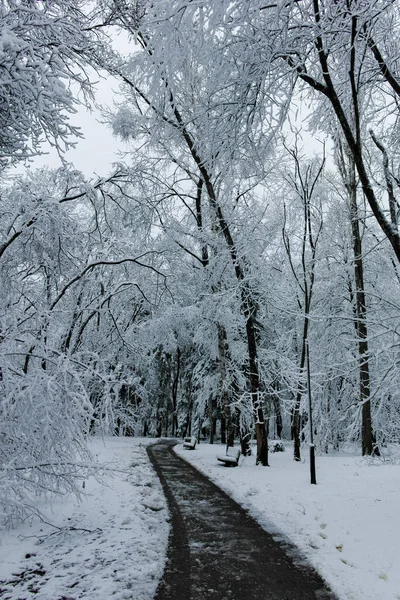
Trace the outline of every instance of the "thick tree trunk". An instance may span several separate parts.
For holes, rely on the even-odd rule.
[[[177,408],[178,388],[180,373],[180,364],[181,352],[178,346],[176,354],[176,370],[175,375],[172,386],[172,406],[173,410],[172,415],[172,421],[171,434],[173,438],[177,433],[178,427]]]
[[[374,444],[371,415],[370,394],[369,356],[368,339],[368,332],[366,318],[366,303],[364,287],[362,248],[362,241],[360,232],[357,201],[357,187],[355,174],[354,161],[351,160],[349,172],[349,179],[348,188],[350,200],[351,223],[354,260],[355,300],[355,307],[356,319],[355,324],[358,340],[358,352],[360,368],[359,375],[359,399],[362,406],[361,430],[362,444],[362,455],[371,455],[374,450]]]
[[[265,423],[261,422],[256,422],[255,429],[256,433],[257,449],[257,453],[256,464],[260,464],[264,466],[269,466],[268,459],[268,440],[265,425]]]
[[[182,432],[182,436],[183,438],[192,436],[191,435],[191,428],[192,430],[191,421],[191,407],[189,407],[187,413],[185,426],[183,428]]]
[[[263,412],[262,401],[260,394],[260,382],[258,364],[256,337],[256,331],[253,313],[247,314],[246,330],[248,346],[249,366],[249,373],[248,377],[250,382],[250,389],[254,414],[257,445],[257,449],[256,464],[260,464],[264,466],[269,466],[268,459],[268,441]]]
[[[296,405],[294,410],[292,426],[292,436],[294,444],[294,461],[301,461],[301,453],[300,430],[300,417],[299,410],[300,400],[296,398]],[[301,394],[300,397],[301,400]]]
[[[231,407],[230,396],[227,378],[227,351],[228,353],[226,330],[222,325],[218,324],[218,341],[219,361],[219,365],[221,377],[221,396],[225,419],[226,435],[226,441],[227,447],[232,447],[234,444],[234,429],[231,412]]]

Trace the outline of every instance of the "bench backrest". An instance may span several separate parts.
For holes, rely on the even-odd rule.
[[[230,457],[234,458],[237,460],[239,459],[240,455],[241,452],[239,448],[229,447],[228,447],[226,451],[226,455]]]
[[[197,442],[197,438],[193,436],[191,437],[186,437],[184,438],[184,442],[185,444],[189,444],[195,446]]]

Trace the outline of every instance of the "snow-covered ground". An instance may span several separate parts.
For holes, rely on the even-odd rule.
[[[317,485],[310,485],[308,457],[305,462],[295,463],[292,458],[291,445],[287,446],[287,452],[270,454],[270,468],[256,467],[254,456],[240,459],[240,468],[228,468],[217,464],[216,456],[221,453],[221,447],[201,443],[194,451],[184,450],[182,446],[176,447],[176,452],[207,475],[244,507],[267,529],[282,535],[295,543],[342,600],[400,600],[400,466],[386,464],[378,459],[368,460],[353,456],[327,456],[317,457]]]
[[[54,501],[51,509],[44,509],[46,523],[36,518],[10,531],[0,531],[0,596],[3,600],[32,599],[47,600],[72,599],[120,600],[124,599],[149,600],[153,597],[164,566],[169,530],[167,509],[161,486],[148,460],[144,447],[155,440],[134,438],[92,439],[91,448],[98,462],[108,463],[109,470],[103,477],[104,485],[92,478],[87,481],[85,488],[86,495],[79,504],[73,498]],[[3,583],[11,579],[15,584]]]
[[[51,509],[45,511],[45,519],[50,525],[36,518],[10,531],[0,531],[0,582],[11,579],[16,585],[0,583],[0,597],[4,600],[34,599],[47,600],[76,599],[93,600],[152,599],[164,566],[169,529],[166,504],[159,481],[148,460],[144,447],[155,440],[135,438],[115,438],[92,441],[92,449],[99,462],[110,463],[110,474],[103,477],[106,486],[93,479],[86,481],[86,497],[79,503],[72,499],[54,501]],[[193,452],[178,446],[176,451],[215,481],[250,512],[267,529],[294,542],[342,600],[400,600],[400,467],[377,460],[366,460],[353,456],[317,456],[317,486],[309,485],[309,462],[294,463],[290,446],[285,453],[270,453],[270,468],[256,467],[254,457],[240,458],[240,468],[226,468],[217,464],[216,457],[224,448],[201,443]]]

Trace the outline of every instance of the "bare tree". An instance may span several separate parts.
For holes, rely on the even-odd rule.
[[[342,2],[332,2],[321,0],[308,0],[304,2],[289,0],[282,11],[278,7],[278,3],[261,6],[259,10],[267,16],[259,28],[265,27],[265,39],[269,49],[269,68],[275,69],[278,57],[289,68],[288,75],[296,77],[303,91],[308,89],[317,101],[319,108],[315,110],[314,125],[334,135],[338,125],[352,157],[363,193],[382,231],[390,243],[398,261],[400,261],[400,238],[397,224],[381,202],[368,161],[371,138],[366,126],[367,120],[374,120],[373,111],[385,112],[381,116],[382,131],[392,128],[387,120],[393,112],[398,116],[397,99],[400,89],[395,73],[399,54],[388,53],[385,58],[381,47],[386,48],[385,38],[392,39],[399,26],[398,4],[396,0],[390,2],[380,1],[366,3],[361,0],[346,0]],[[384,107],[385,101],[390,107]]]
[[[315,282],[318,243],[323,225],[321,203],[315,203],[313,198],[317,193],[316,189],[323,172],[325,157],[319,165],[311,164],[303,166],[297,147],[288,151],[294,162],[294,174],[287,176],[289,184],[301,202],[303,211],[302,222],[302,232],[300,244],[300,266],[299,273],[295,266],[295,260],[291,246],[290,238],[286,228],[286,209],[285,213],[285,220],[282,232],[283,240],[291,270],[298,287],[297,299],[303,322],[300,338],[299,357],[299,375],[296,396],[292,414],[292,432],[294,443],[294,460],[301,461],[300,441],[301,427],[301,401],[306,392],[310,393],[307,384],[306,372],[309,342],[310,314]]]
[[[355,316],[355,327],[358,340],[359,368],[359,381],[360,391],[359,398],[362,416],[361,423],[362,455],[378,454],[379,450],[374,443],[374,438],[371,415],[371,404],[370,399],[371,391],[368,339],[368,330],[366,314],[367,310],[364,280],[364,263],[359,211],[357,197],[357,181],[355,167],[355,163],[351,154],[346,156],[343,147],[339,144],[337,153],[339,170],[348,195],[354,260],[354,276],[355,292],[354,296]]]

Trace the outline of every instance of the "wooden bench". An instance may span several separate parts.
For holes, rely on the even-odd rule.
[[[183,447],[186,449],[190,450],[194,450],[196,446],[197,442],[197,441],[196,437],[192,436],[193,437],[186,437],[184,438]]]
[[[217,456],[217,460],[223,463],[225,465],[223,466],[231,467],[235,467],[239,465],[239,460],[241,452],[239,448],[229,447],[228,447],[225,455]]]

